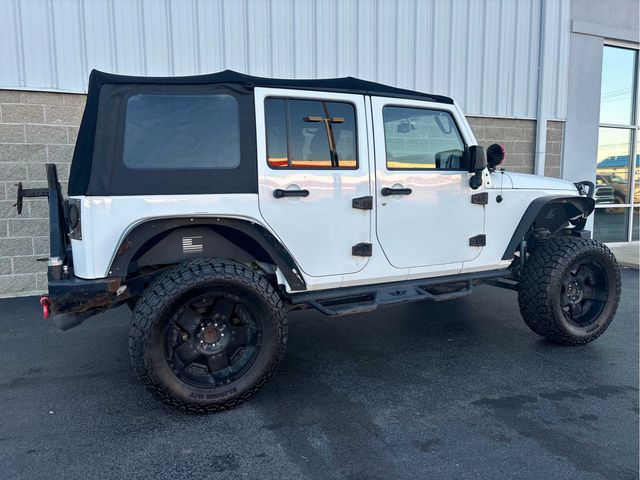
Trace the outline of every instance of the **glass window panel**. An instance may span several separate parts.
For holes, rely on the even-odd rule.
[[[626,208],[598,208],[595,210],[594,227],[594,238],[603,242],[623,242],[627,241],[627,228],[629,216],[629,210],[627,206]]]
[[[631,147],[631,129],[613,128],[603,128],[599,128],[598,153],[596,179],[596,190],[595,194],[596,204],[607,204],[611,203],[622,204],[630,202],[629,188],[630,180],[629,160]]]
[[[636,131],[636,153],[635,174],[635,178],[634,199],[633,197],[634,206],[632,220],[632,240],[636,241],[640,240],[640,207],[637,205],[640,205],[640,131]]]
[[[289,143],[291,159],[291,166],[298,167],[322,167],[326,168],[332,166],[327,131],[323,122],[313,120],[325,118],[325,114],[322,103],[317,101],[296,100],[289,102]]]
[[[600,123],[621,124],[629,125],[633,123],[634,95],[634,77],[637,52],[633,50],[609,46],[605,46],[603,50],[603,61],[602,74]]]
[[[267,158],[268,164],[272,167],[284,167],[288,166],[287,140],[286,117],[286,99],[268,99],[265,103],[265,112],[267,144]]]
[[[335,147],[340,167],[346,168],[353,167],[357,167],[356,156],[357,158],[356,143],[355,114],[353,105],[347,103],[333,102],[326,102],[327,107],[330,117],[336,119],[341,119],[342,121],[331,125],[335,143]]]
[[[452,116],[448,112],[415,108],[395,107],[384,107],[383,113],[386,148],[386,155],[387,169],[427,169],[456,170],[464,168],[463,164],[464,144]]]
[[[267,141],[267,161],[271,167],[306,168],[357,168],[356,123],[354,105],[343,102],[327,102],[312,100],[280,99],[267,99],[265,106]]]
[[[130,97],[127,103],[124,138],[123,159],[124,165],[131,169],[185,169],[236,168],[240,163],[239,113],[237,99],[228,95],[161,95],[139,94]]]
[[[636,132],[636,148],[635,171],[635,180],[633,200],[634,204],[640,205],[640,130]]]

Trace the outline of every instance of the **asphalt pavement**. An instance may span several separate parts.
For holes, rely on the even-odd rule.
[[[638,479],[638,271],[623,270],[623,297],[617,316],[608,331],[596,341],[584,347],[559,347],[531,333],[520,318],[515,292],[482,285],[470,297],[439,303],[419,303],[384,308],[370,314],[331,319],[312,311],[291,313],[288,351],[283,365],[262,391],[249,402],[234,410],[209,416],[183,414],[165,407],[148,394],[135,378],[129,364],[127,342],[130,311],[125,307],[104,313],[67,332],[59,332],[51,323],[43,320],[36,297],[0,300],[0,475],[4,479],[200,478],[295,479],[570,479]]]

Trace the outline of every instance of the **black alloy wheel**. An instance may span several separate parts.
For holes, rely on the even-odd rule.
[[[281,297],[267,277],[252,268],[234,261],[204,258],[183,263],[167,270],[154,281],[136,303],[130,331],[129,347],[132,364],[140,380],[151,393],[166,404],[184,411],[199,413],[215,412],[237,406],[255,394],[268,380],[283,358],[287,339],[287,326],[286,313]]]
[[[165,336],[166,346],[165,354],[168,363],[176,376],[184,382],[202,388],[213,387],[230,383],[243,375],[255,360],[261,347],[262,333],[261,327],[252,308],[242,298],[211,293],[204,293],[189,300],[178,309],[166,326]]]
[[[566,235],[547,239],[529,254],[519,279],[518,296],[520,311],[525,322],[532,331],[557,343],[568,345],[576,345],[585,344],[594,340],[604,333],[611,323],[617,310],[621,292],[621,282],[619,269],[616,259],[607,246],[595,240]]]
[[[609,285],[605,269],[595,260],[586,259],[579,262],[567,272],[562,283],[562,288],[560,294],[560,304],[567,319],[579,327],[588,327],[600,316],[605,306],[609,291]]]

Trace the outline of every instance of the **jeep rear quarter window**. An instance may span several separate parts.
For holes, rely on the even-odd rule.
[[[352,103],[276,98],[268,98],[265,103],[265,117],[267,144],[267,161],[271,168],[357,168],[356,129],[355,111]]]
[[[465,146],[454,120],[449,112],[438,110],[390,106],[383,109],[387,168],[391,170],[395,169],[406,170],[416,169],[437,170],[464,170],[463,159]]]
[[[128,99],[126,113],[123,152],[123,164],[130,169],[226,169],[238,167],[240,160],[239,117],[238,104],[235,98],[229,95],[183,95],[135,94]]]

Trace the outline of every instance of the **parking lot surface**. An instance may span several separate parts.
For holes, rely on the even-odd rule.
[[[207,416],[186,415],[169,409],[150,396],[135,378],[129,364],[127,345],[129,310],[124,307],[102,314],[67,332],[60,332],[49,322],[42,320],[36,297],[0,300],[0,477],[9,479],[164,478],[331,479],[493,479],[508,478],[617,479],[638,478],[638,271],[624,270],[621,307],[610,329],[594,343],[581,347],[559,347],[531,333],[519,316],[516,293],[482,285],[469,297],[442,303],[418,303],[381,309],[371,314],[329,319],[313,311],[291,313],[288,350],[283,365],[262,391],[249,402],[234,410]]]

